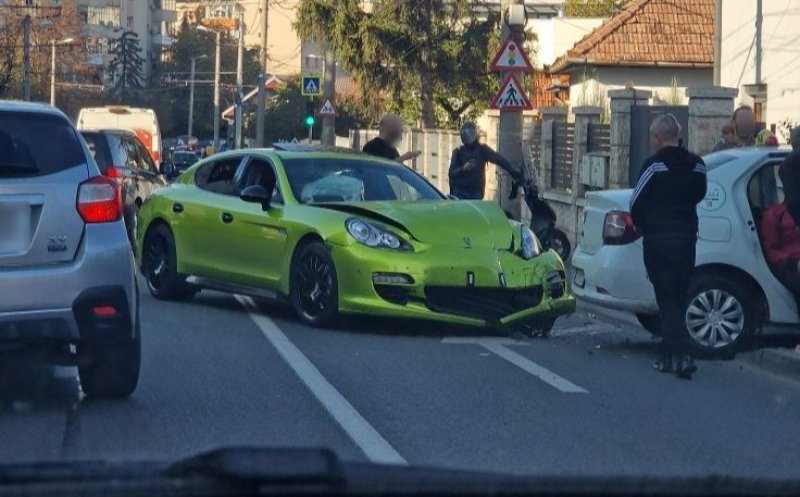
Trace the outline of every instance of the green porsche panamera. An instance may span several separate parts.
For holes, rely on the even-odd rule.
[[[339,314],[361,314],[438,320],[458,324],[495,327],[523,324],[547,330],[558,316],[574,311],[575,304],[568,287],[563,263],[553,250],[544,252],[532,232],[524,225],[508,219],[496,202],[450,200],[414,171],[402,165],[349,150],[294,145],[275,149],[249,149],[217,154],[192,166],[170,186],[157,190],[141,208],[137,233],[137,250],[140,267],[152,295],[161,299],[187,299],[203,288],[287,301],[302,321],[313,326],[331,326]]]

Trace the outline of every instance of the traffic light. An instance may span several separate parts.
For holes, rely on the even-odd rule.
[[[304,121],[307,126],[313,127],[315,123],[315,107],[313,99],[306,100],[305,120]]]

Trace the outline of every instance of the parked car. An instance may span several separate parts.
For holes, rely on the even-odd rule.
[[[158,190],[140,211],[139,260],[151,294],[160,299],[185,299],[206,288],[289,301],[302,322],[314,326],[331,326],[339,313],[348,313],[429,319],[467,325],[500,327],[528,323],[538,331],[549,330],[557,316],[574,311],[574,300],[568,290],[563,263],[554,251],[544,251],[528,227],[507,218],[498,204],[487,202],[451,202],[416,172],[397,163],[344,149],[283,145],[281,150],[252,149],[219,153],[193,166],[168,188]]]
[[[120,183],[123,206],[123,216],[131,244],[135,243],[138,211],[155,189],[167,185],[165,178],[160,174],[146,149],[134,133],[126,130],[101,130],[81,132],[102,174]]]
[[[170,161],[163,164],[163,171],[168,178],[174,178],[178,176],[201,159],[196,152],[185,150],[172,152]]]
[[[119,183],[101,174],[79,134],[68,118],[55,108],[41,104],[0,101],[0,296],[0,347],[37,347],[77,364],[84,393],[97,397],[117,397],[130,395],[138,383],[140,359],[140,330],[134,260],[123,222]],[[76,355],[69,347],[75,345]]]
[[[774,276],[763,254],[759,237],[761,216],[765,209],[782,201],[783,191],[777,170],[789,151],[771,146],[727,150],[704,157],[708,172],[707,196],[698,207],[699,225],[696,264],[685,312],[689,342],[697,353],[712,356],[730,355],[765,324],[797,325],[799,321],[795,300],[787,289]],[[588,193],[583,218],[581,241],[573,257],[573,290],[578,298],[610,308],[634,313],[645,328],[657,334],[659,326],[655,297],[643,263],[641,239],[634,233],[628,206],[632,189]]]

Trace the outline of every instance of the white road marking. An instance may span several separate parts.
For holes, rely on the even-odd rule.
[[[553,336],[564,336],[580,334],[593,335],[615,331],[619,328],[617,326],[605,324],[596,324],[592,325],[589,325],[565,328],[552,328],[550,335]]]
[[[237,300],[245,307],[254,322],[288,365],[339,425],[362,451],[370,461],[385,464],[404,465],[409,464],[369,423],[321,373],[314,365],[290,340],[270,318],[260,313],[255,303],[250,297],[237,296]]]
[[[560,391],[566,393],[588,393],[588,391],[529,359],[507,348],[506,345],[528,345],[524,342],[520,342],[506,338],[484,337],[473,338],[463,337],[446,337],[442,339],[442,343],[455,344],[474,344],[479,345],[498,356],[541,380]]]

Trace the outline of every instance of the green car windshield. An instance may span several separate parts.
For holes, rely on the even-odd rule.
[[[283,159],[287,178],[295,198],[302,203],[345,202],[443,200],[443,195],[422,178],[411,170],[403,166],[392,166],[367,160],[334,158]]]

